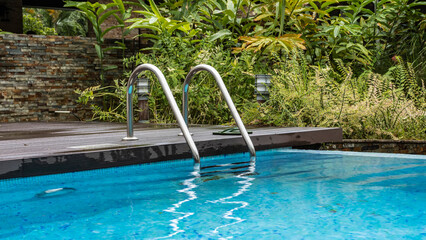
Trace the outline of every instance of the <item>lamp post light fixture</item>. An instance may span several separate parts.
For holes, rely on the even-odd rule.
[[[137,80],[137,84],[138,104],[140,110],[139,115],[139,122],[144,123],[148,123],[149,121],[149,114],[148,99],[150,87],[149,80],[148,78],[140,78]]]
[[[255,89],[256,97],[258,103],[262,103],[269,99],[269,88],[271,84],[271,80],[272,76],[271,75],[261,74],[257,74],[259,75],[255,75],[255,79],[256,91]]]

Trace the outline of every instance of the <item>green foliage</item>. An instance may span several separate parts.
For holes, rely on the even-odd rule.
[[[25,12],[23,15],[23,32],[26,33],[33,33],[39,35],[57,35],[55,28],[44,25],[43,22],[42,18],[40,16],[31,14],[32,13]]]
[[[127,115],[126,101],[127,95],[127,80],[114,80],[114,85],[103,88],[99,86],[90,87],[86,89],[81,90],[79,89],[74,91],[79,95],[77,102],[83,105],[89,105],[93,113],[92,120],[96,120],[114,122],[125,122]],[[137,96],[135,92],[133,92],[133,106],[137,106]],[[107,108],[100,107],[99,104],[106,100],[108,104]]]
[[[227,39],[232,41],[240,36],[248,34],[255,25],[250,14],[252,3],[251,1],[243,0],[213,0],[211,1],[201,1],[198,12],[199,17],[196,22],[197,26],[203,29],[204,34],[209,32],[212,34],[211,41],[218,39]]]
[[[74,7],[79,9],[82,13],[86,15],[87,19],[92,23],[95,34],[98,44],[102,44],[104,41],[104,36],[110,31],[121,26],[115,25],[110,27],[106,29],[102,29],[102,25],[109,16],[120,11],[117,9],[111,9],[117,4],[113,3],[105,4],[101,4],[97,2],[93,3],[87,2],[82,2],[66,1],[65,7]],[[103,58],[100,55],[99,58]]]
[[[391,0],[381,1],[377,3],[376,12],[373,19],[371,20],[379,26],[375,28],[376,35],[376,39],[383,44],[383,50],[379,53],[388,58],[398,55],[410,60],[414,60],[418,53],[425,48],[425,31],[424,26],[422,29],[422,22],[425,22],[426,14],[423,10],[426,5],[426,1]]]
[[[58,35],[67,36],[86,36],[88,31],[88,24],[84,14],[78,11],[61,11],[55,24],[56,32],[57,30]]]
[[[300,38],[300,34],[285,34],[278,37],[269,37],[259,36],[251,37],[243,36],[238,39],[244,42],[242,46],[234,49],[234,53],[240,52],[244,50],[251,50],[255,52],[260,51],[261,53],[265,53],[269,54],[272,52],[283,52],[287,53],[294,49],[306,49],[304,45],[305,41]]]
[[[0,30],[0,34],[12,34],[12,33],[4,31],[1,29]]]
[[[23,16],[24,20],[24,33],[30,32],[34,32],[40,35],[56,35],[56,34],[64,36],[86,36],[88,25],[84,15],[76,11],[64,11],[60,10],[44,9],[24,8],[24,12]]]
[[[182,94],[182,83],[190,68],[202,63],[212,65],[221,74],[236,105],[246,122],[262,125],[342,127],[346,138],[361,138],[426,139],[425,125],[426,99],[424,78],[425,74],[425,14],[420,10],[426,3],[418,0],[392,0],[374,1],[350,0],[346,1],[326,0],[315,1],[305,0],[263,0],[259,1],[241,0],[211,0],[191,1],[168,0],[157,3],[151,0],[134,3],[140,10],[125,9],[121,1],[116,0],[110,5],[94,4],[95,11],[86,14],[97,21],[112,16],[116,18],[124,34],[126,30],[123,22],[132,22],[130,29],[141,28],[152,31],[141,36],[152,40],[153,46],[124,61],[128,69],[143,63],[152,63],[162,70],[179,104]],[[232,119],[213,78],[205,73],[199,73],[191,83],[189,93],[189,118],[191,123],[219,124],[230,123]],[[158,82],[151,73],[146,73],[152,81],[149,103],[154,122],[175,122],[170,108]],[[270,98],[265,104],[254,103],[254,74],[274,74]],[[131,10],[141,16],[136,18],[129,17]],[[97,52],[101,55],[103,50],[98,43]],[[102,35],[100,27],[97,31]]]
[[[419,79],[417,80],[416,76],[415,71],[411,63],[403,61],[402,57],[395,56],[394,58],[396,63],[395,66],[391,67],[386,74],[388,76],[392,79],[393,84],[398,88],[402,90],[405,95],[405,97],[411,99],[420,105],[426,103],[426,94],[424,90],[425,83],[423,79]]]
[[[181,39],[172,37],[167,33],[163,33],[151,52],[153,53],[145,54],[141,53],[125,61],[129,64],[137,65],[145,63],[150,63],[156,65],[164,74],[179,106],[180,105],[182,96],[182,83],[191,67],[201,64],[208,64],[216,68],[221,75],[237,107],[247,100],[253,98],[253,90],[254,81],[253,70],[256,65],[253,61],[253,54],[249,53],[245,53],[238,57],[233,56],[229,49],[223,49],[223,46],[215,46],[207,40],[203,41],[196,46],[189,44]],[[216,124],[229,122],[232,118],[230,113],[213,78],[208,74],[204,72],[196,75],[190,84],[189,95],[189,122],[196,123]],[[149,102],[153,122],[171,122],[175,121],[168,103],[158,82],[152,74],[147,74],[151,80],[151,88]]]
[[[140,14],[144,17],[140,18],[132,18],[126,21],[134,23],[128,28],[131,29],[140,28],[147,29],[151,30],[158,35],[166,32],[172,35],[175,31],[179,30],[184,33],[190,34],[190,25],[188,22],[170,19],[170,16],[163,16],[158,7],[153,0],[149,0],[149,5],[147,5],[142,1],[140,0],[139,8],[144,8],[143,12],[138,10],[133,12]],[[142,36],[154,39],[159,40],[158,36],[151,34],[143,34]]]
[[[328,66],[323,67],[311,66],[306,65],[300,54],[293,53],[287,61],[280,62],[274,66],[275,73],[270,90],[270,98],[265,104],[247,103],[242,116],[244,121],[252,124],[284,126],[342,127],[345,138],[376,138],[399,139],[426,139],[426,119],[425,88],[416,87],[417,91],[406,92],[404,85],[410,84],[411,80],[403,80],[401,75],[406,74],[404,70],[399,70],[399,65],[389,70],[389,74],[381,75],[367,70],[357,78],[353,75],[351,67],[337,60],[337,71]],[[306,72],[306,78],[303,77],[302,72]]]
[[[117,19],[121,18],[115,14],[121,12],[123,16],[127,16],[126,11],[122,12],[122,5],[118,4],[122,2],[117,0],[112,3],[106,4],[101,4],[98,2],[93,3],[89,2],[84,2],[66,1],[65,7],[74,7],[79,9],[81,13],[85,15],[88,20],[92,23],[93,28],[96,38],[97,43],[95,45],[95,49],[97,54],[100,61],[101,69],[100,77],[101,87],[105,87],[105,71],[106,71],[118,68],[114,65],[104,65],[104,52],[113,49],[122,49],[124,48],[123,44],[119,44],[118,46],[105,48],[103,45],[105,35],[112,30],[118,28],[124,28],[124,24],[123,19],[118,25],[114,25],[109,27],[105,29],[102,28],[103,24],[109,17],[113,16]]]

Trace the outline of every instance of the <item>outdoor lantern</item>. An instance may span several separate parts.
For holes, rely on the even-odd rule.
[[[260,74],[259,75],[255,75],[255,81],[256,89],[255,94],[256,92],[257,101],[261,103],[266,101],[269,97],[269,89],[271,82],[272,75]]]
[[[137,80],[137,84],[138,104],[140,110],[139,115],[139,122],[141,122],[145,123],[149,122],[149,116],[148,99],[150,87],[148,78],[140,78]]]

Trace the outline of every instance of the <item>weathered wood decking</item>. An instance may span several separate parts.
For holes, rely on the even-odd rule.
[[[49,123],[37,122],[30,122],[26,123],[0,123],[0,178],[10,178],[76,171],[176,159],[191,158],[191,153],[183,137],[178,135],[180,130],[177,126],[167,125],[135,124],[135,135],[140,140],[134,141],[120,141],[126,134],[126,125],[114,123],[82,122]],[[338,128],[295,128],[261,128],[249,129],[254,133],[250,135],[256,150],[261,150],[280,147],[302,146],[328,142],[337,142],[342,140],[342,131]],[[213,135],[212,132],[224,129],[224,126],[189,126],[201,157],[206,156],[248,151],[241,136]]]

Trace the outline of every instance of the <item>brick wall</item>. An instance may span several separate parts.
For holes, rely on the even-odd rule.
[[[75,37],[12,34],[8,35],[0,35],[0,122],[38,121],[61,120],[77,120],[70,114],[59,114],[54,112],[60,110],[70,110],[81,116],[87,116],[87,108],[78,105],[75,101],[78,96],[74,93],[74,89],[80,89],[99,84],[99,62],[93,44],[95,40],[91,38]],[[106,53],[106,58],[109,64],[121,65],[121,51]],[[120,69],[108,74],[109,79],[121,76]]]

